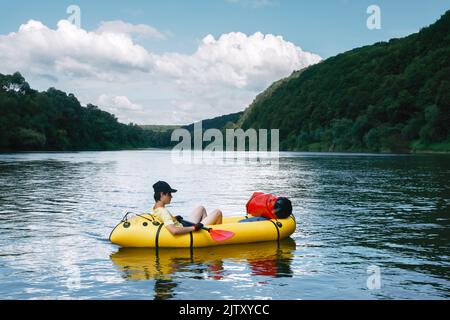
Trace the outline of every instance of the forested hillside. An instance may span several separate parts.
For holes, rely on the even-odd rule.
[[[85,107],[81,106],[77,98],[73,95],[51,88],[44,92],[39,92],[31,88],[19,72],[12,75],[0,75],[0,150],[6,151],[49,150],[59,151],[64,150],[110,150],[126,148],[133,148],[159,146],[151,132],[144,130],[138,126],[133,124],[126,125],[118,122],[114,115],[101,110],[96,106],[90,104]]]
[[[354,151],[401,152],[426,150],[433,151],[450,151],[450,139],[449,135],[450,117],[450,10],[443,16],[434,24],[410,36],[352,50],[326,60],[299,72],[269,88],[267,92],[260,95],[246,111],[239,124],[244,128],[279,128],[282,150],[328,151]]]

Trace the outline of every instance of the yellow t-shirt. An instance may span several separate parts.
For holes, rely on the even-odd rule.
[[[177,227],[183,227],[183,225],[176,220],[166,208],[160,207],[156,209],[152,209],[152,214],[156,217],[163,223],[167,226],[168,225],[174,225]]]

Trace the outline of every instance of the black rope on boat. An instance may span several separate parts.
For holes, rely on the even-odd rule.
[[[270,220],[269,221],[275,226],[277,233],[277,241],[281,240],[280,239],[280,235],[279,226],[274,221]]]
[[[154,215],[149,214],[150,218],[148,218],[143,215],[139,214],[135,214],[137,216],[138,216],[153,223],[155,221],[156,221],[154,217],[152,216]],[[129,212],[128,211],[122,219],[121,222],[128,222],[128,216],[131,214],[133,214],[135,213]]]
[[[157,230],[155,238],[155,246],[157,252],[159,249],[159,238],[160,232],[164,224],[160,224]]]
[[[132,212],[127,212],[123,218],[122,218],[121,222],[127,222],[128,220],[128,215],[132,214]]]
[[[138,216],[142,218],[151,222],[154,222],[155,220],[153,216],[151,215],[150,214],[151,219],[139,214],[136,214],[136,216]]]

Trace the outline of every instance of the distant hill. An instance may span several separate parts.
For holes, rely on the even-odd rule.
[[[44,92],[39,92],[31,88],[19,72],[12,75],[0,75],[0,151],[24,151],[105,150],[154,147],[159,146],[153,135],[134,124],[127,125],[120,123],[114,115],[104,111],[93,105],[82,106],[74,95],[51,88]]]
[[[91,150],[111,150],[141,148],[168,148],[178,143],[171,141],[171,133],[178,128],[182,128],[193,131],[194,124],[184,126],[164,125],[149,125],[139,126],[135,124],[121,124],[114,115],[101,110],[95,105],[82,106],[74,95],[52,88],[44,92],[39,92],[32,89],[21,74],[18,72],[12,75],[6,75],[0,74],[0,151],[68,151]],[[204,130],[211,128],[217,128],[222,129],[228,125],[235,126],[234,122],[241,118],[242,112],[203,121]]]
[[[437,22],[415,34],[402,39],[396,39],[352,50],[328,59],[301,71],[293,73],[290,77],[277,82],[255,99],[238,122],[243,129],[253,128],[280,129],[281,148],[285,150],[402,152],[428,150],[433,151],[450,151],[450,14],[448,10]]]
[[[237,121],[242,117],[243,113],[244,112],[237,112],[239,113],[235,113],[221,116],[210,119],[202,120],[202,127],[204,131],[210,129],[217,129],[222,130],[228,128],[234,128],[236,124]],[[183,126],[183,128],[184,128],[192,132],[193,132],[194,128],[194,124],[189,124],[191,125]]]
[[[185,129],[190,132],[192,137],[194,136],[194,123],[182,126],[173,126],[145,125],[141,126],[144,130],[151,132],[153,139],[159,147],[164,148],[168,148],[177,145],[179,141],[172,142],[171,139],[172,132],[176,129]],[[202,128],[203,132],[209,129],[218,129],[223,131],[227,128],[236,128],[236,122],[243,116],[243,112],[235,113],[221,116],[210,119],[202,120]],[[208,145],[210,143],[204,143],[204,146]],[[193,143],[193,140],[190,141]]]
[[[273,93],[281,86],[286,83],[296,78],[298,78],[304,69],[299,71],[294,71],[290,76],[277,81],[270,85],[269,88],[264,91],[257,96],[247,109],[242,112],[242,116],[237,120],[236,124],[239,128],[245,123],[248,118],[248,116],[252,114],[252,110],[256,107],[263,101],[270,98]]]
[[[181,127],[182,126],[174,125],[140,125],[141,128],[145,130],[156,132],[165,132],[172,131],[176,129]]]

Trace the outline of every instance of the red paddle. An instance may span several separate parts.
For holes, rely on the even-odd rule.
[[[220,230],[215,230],[211,228],[204,227],[201,229],[208,231],[209,235],[210,233],[211,238],[217,242],[221,242],[227,240],[231,238],[236,234],[230,231]],[[197,225],[193,223],[185,220],[183,219],[182,221],[193,226]]]
[[[230,231],[220,230],[213,230],[212,228],[208,228],[204,227],[203,229],[207,231],[208,231],[212,238],[214,240],[217,242],[221,242],[227,240],[231,238],[236,234]]]

